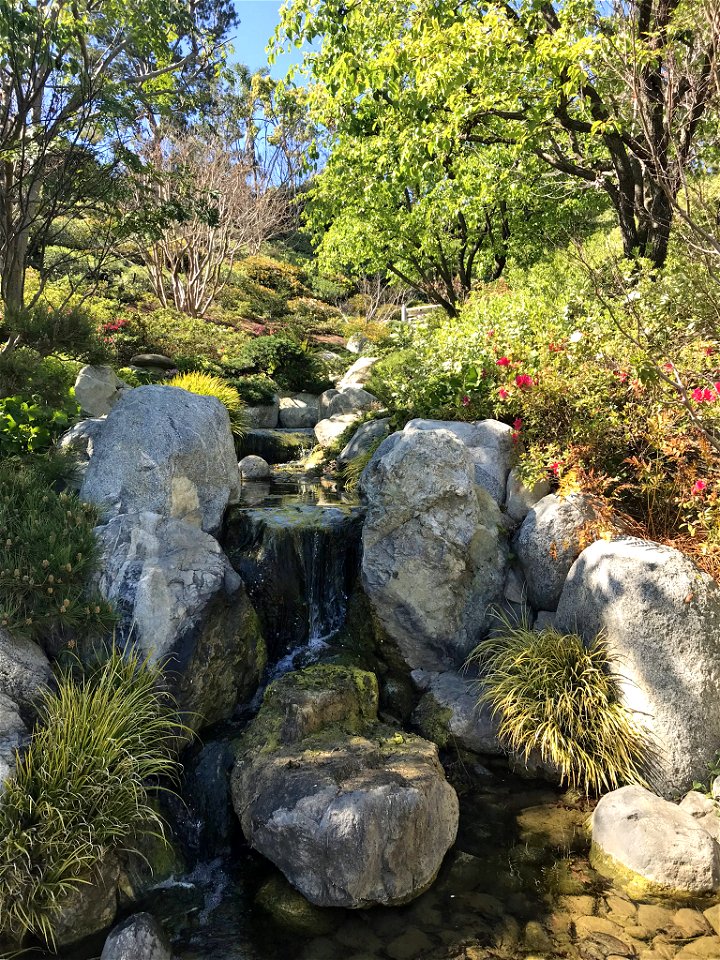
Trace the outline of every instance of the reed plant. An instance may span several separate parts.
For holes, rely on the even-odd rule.
[[[242,437],[247,432],[248,426],[245,411],[245,405],[237,389],[222,378],[213,374],[201,371],[192,371],[176,375],[168,384],[198,395],[215,397],[224,405],[228,412],[233,433],[237,437]]]

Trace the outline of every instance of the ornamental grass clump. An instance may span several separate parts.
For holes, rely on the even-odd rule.
[[[245,413],[245,406],[237,389],[218,376],[200,371],[193,371],[179,374],[169,381],[170,386],[177,387],[198,395],[215,397],[224,405],[228,412],[230,418],[233,434],[239,437],[243,436],[247,430],[247,423]]]
[[[26,753],[19,757],[15,773],[0,796],[0,939],[19,945],[32,936],[54,946],[56,924],[65,904],[94,878],[93,870],[115,852],[130,849],[133,842],[145,834],[163,835],[165,826],[151,802],[151,793],[159,782],[176,776],[179,768],[174,756],[178,724],[175,704],[160,690],[158,669],[134,655],[125,657],[118,650],[90,674],[76,680],[69,671],[58,677],[57,692],[46,691],[39,704],[39,722]]]
[[[100,598],[89,594],[86,583],[97,559],[97,547],[93,532],[98,520],[96,511],[72,493],[56,491],[55,473],[57,466],[53,461],[37,458],[32,461],[25,459],[8,459],[0,464],[0,627],[48,639],[55,635],[67,635],[72,628],[105,630],[112,625],[114,618],[112,608]]]
[[[504,621],[502,634],[483,641],[470,656],[480,667],[482,688],[481,703],[489,705],[500,721],[499,736],[511,751],[527,760],[536,749],[544,762],[556,767],[564,783],[589,795],[614,789],[624,783],[645,783],[642,770],[647,751],[643,736],[621,701],[619,678],[611,671],[603,639],[599,638],[587,646],[577,635],[565,635],[550,627],[537,633],[525,625]]]

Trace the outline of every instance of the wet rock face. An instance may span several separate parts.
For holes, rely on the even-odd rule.
[[[720,890],[720,846],[688,810],[660,798],[639,786],[627,786],[606,795],[599,801],[592,818],[592,862],[599,871],[624,885],[630,893],[657,892],[700,895]]]
[[[149,913],[139,913],[130,917],[112,930],[105,943],[100,960],[172,960],[172,953],[169,944],[159,923]]]
[[[299,459],[313,447],[315,442],[313,428],[284,428],[270,429],[258,428],[249,430],[240,442],[240,454],[243,458],[250,455],[254,455],[262,458],[269,464],[282,464]]]
[[[471,683],[453,671],[438,673],[417,670],[412,673],[412,680],[424,693],[413,715],[413,719],[421,733],[442,747],[449,746],[459,747],[479,754],[501,756],[505,753],[498,740],[498,721],[492,717],[490,708],[478,706],[479,691],[477,683]]]
[[[596,541],[581,554],[571,570],[558,605],[556,627],[564,632],[577,632],[587,641],[604,634],[611,667],[620,678],[623,701],[646,734],[650,752],[648,774],[653,788],[667,797],[681,794],[707,775],[708,766],[720,751],[720,712],[716,706],[720,683],[720,587],[686,557],[672,548],[630,538]]]
[[[177,388],[165,386],[144,386],[126,392],[112,408],[102,428],[93,438],[93,450],[80,491],[81,499],[97,505],[106,521],[122,513],[146,511],[183,520],[213,534],[219,532],[227,505],[237,500],[240,488],[237,461],[227,411],[216,398],[195,395]]]
[[[96,530],[101,553],[99,567],[93,583],[104,597],[115,604],[119,614],[118,641],[135,643],[144,654],[163,664],[182,710],[194,715],[186,721],[195,728],[229,717],[238,701],[251,697],[264,666],[264,647],[257,619],[240,580],[215,539],[186,523],[147,512],[120,516]]]
[[[274,659],[311,639],[326,637],[337,631],[344,623],[348,597],[358,576],[362,512],[356,508],[294,505],[269,509],[234,508],[228,516],[224,544],[232,565],[242,578],[260,618],[270,657]]]
[[[391,436],[380,445],[362,476],[362,490],[368,506],[363,533],[362,583],[381,623],[411,667],[438,670],[462,663],[491,624],[491,608],[501,597],[508,555],[500,527],[501,517],[496,504],[475,482],[475,463],[467,446],[453,433],[444,429],[409,429]]]
[[[288,879],[310,902],[320,906],[362,907],[406,902],[419,894],[432,882],[457,832],[458,802],[454,789],[446,782],[434,744],[377,723],[378,686],[374,675],[357,669],[323,666],[285,676],[268,688],[263,707],[246,734],[232,780],[233,801],[248,842],[280,868]]]

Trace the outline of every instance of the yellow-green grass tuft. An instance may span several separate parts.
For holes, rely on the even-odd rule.
[[[233,433],[241,438],[247,430],[247,422],[245,414],[245,406],[237,389],[218,376],[200,371],[192,371],[176,375],[168,384],[198,395],[215,397],[225,406],[230,417]]]
[[[17,767],[0,798],[0,939],[21,945],[27,937],[38,938],[54,946],[56,924],[65,904],[92,878],[94,868],[113,852],[122,851],[141,835],[164,834],[164,824],[150,799],[157,782],[174,778],[179,771],[174,752],[178,730],[176,705],[161,691],[159,670],[134,654],[125,657],[115,650],[104,664],[78,680],[68,671],[59,676],[56,692],[48,690],[40,699],[38,724],[27,751],[18,757]]]
[[[564,783],[589,795],[614,789],[624,783],[645,783],[642,771],[647,752],[645,738],[621,700],[619,677],[611,671],[604,642],[600,637],[587,646],[577,635],[565,635],[550,627],[537,633],[524,624],[513,624],[504,619],[501,633],[482,642],[470,657],[480,666],[482,691],[480,702],[489,705],[500,721],[499,736],[511,751],[526,760],[537,749],[543,761],[556,767]]]

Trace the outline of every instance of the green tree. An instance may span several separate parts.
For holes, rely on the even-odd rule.
[[[314,82],[309,97],[315,113],[339,139],[382,105],[401,118],[404,135],[401,151],[416,137],[439,159],[467,145],[504,147],[519,161],[532,157],[581,186],[605,193],[616,212],[626,255],[646,257],[660,267],[667,256],[674,200],[688,171],[699,164],[701,151],[713,136],[720,93],[720,21],[715,0],[559,0],[356,0],[287,0],[279,36],[296,43],[316,42],[305,64]]]
[[[172,107],[179,77],[189,86],[217,60],[219,33],[227,22],[227,1],[196,3],[187,0],[41,0],[1,0],[0,11],[0,292],[8,318],[24,308],[25,275],[30,251],[44,247],[48,236],[78,211],[81,200],[97,194],[99,183],[111,184],[120,155],[118,133],[147,115],[150,104],[159,109]],[[5,348],[12,347],[15,339],[12,335]]]

